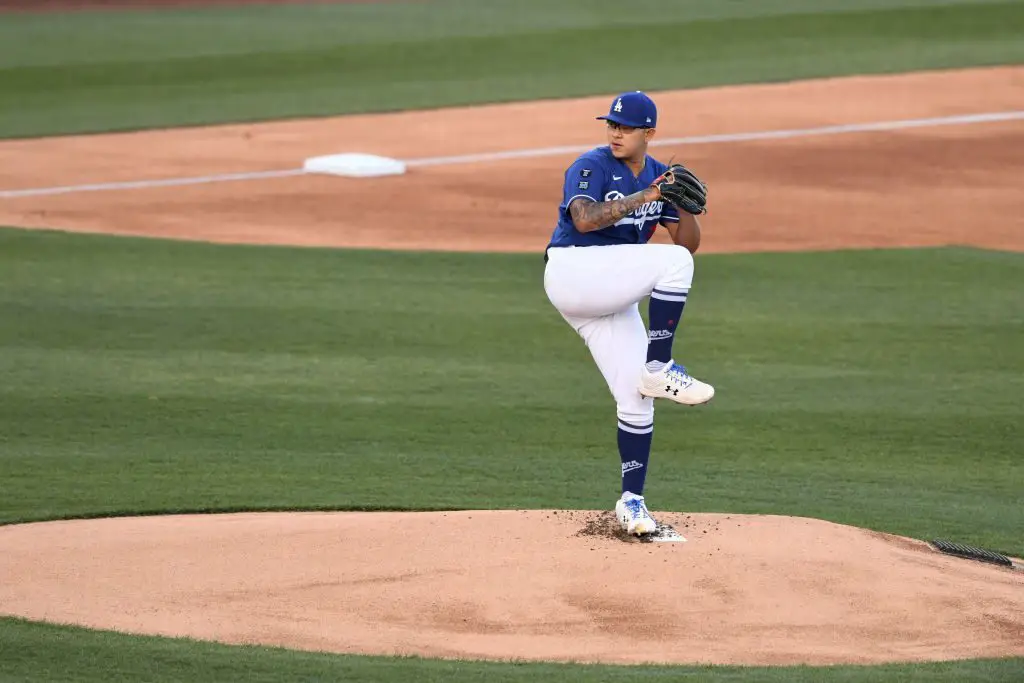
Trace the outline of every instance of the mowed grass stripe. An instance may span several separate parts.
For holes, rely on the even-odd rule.
[[[682,17],[640,25],[599,25],[582,28],[514,30],[499,35],[446,37],[442,39],[382,37],[379,42],[360,44],[339,43],[280,47],[255,41],[248,51],[223,54],[197,53],[172,57],[114,56],[103,62],[11,66],[0,70],[0,115],[0,136],[22,136],[392,110],[538,98],[560,98],[637,88],[654,90],[814,77],[1021,62],[1024,58],[1024,3],[1002,2],[841,12],[823,11],[777,16],[689,20]],[[601,46],[679,46],[672,59],[643,59],[643,70],[617,50]]]
[[[614,498],[619,480],[613,404],[585,349],[543,297],[541,256],[431,254],[238,247],[0,230],[0,469],[2,522],[156,510],[335,508],[605,508]],[[1020,556],[1024,467],[1019,458],[1024,312],[1017,290],[1024,272],[1021,255],[966,249],[759,255],[699,256],[696,285],[686,311],[678,356],[720,391],[707,410],[659,410],[648,495],[655,509],[803,515],[922,538],[947,537]]]
[[[484,4],[475,0],[436,0],[426,3],[416,2],[283,4],[270,2],[248,3],[243,10],[232,6],[155,7],[99,10],[84,12],[8,13],[0,24],[0,63],[13,67],[112,62],[126,60],[160,60],[203,55],[246,54],[257,45],[268,51],[290,51],[387,42],[429,41],[558,30],[582,30],[610,26],[648,26],[666,22],[744,19],[810,13],[839,13],[959,5],[990,4],[992,0],[749,0],[714,4],[701,0],[633,0],[627,13],[616,0],[493,0]]]

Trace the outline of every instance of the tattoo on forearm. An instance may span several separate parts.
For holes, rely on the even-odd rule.
[[[654,187],[643,190],[619,199],[602,202],[588,201],[581,199],[573,202],[570,206],[570,213],[575,225],[583,232],[601,229],[613,224],[645,203],[657,200],[657,191]]]

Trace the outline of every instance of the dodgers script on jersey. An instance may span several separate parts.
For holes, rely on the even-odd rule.
[[[575,198],[586,197],[597,202],[616,200],[643,190],[667,169],[666,165],[647,155],[644,170],[637,177],[624,162],[615,158],[607,145],[593,149],[581,156],[566,170],[563,188],[563,200],[559,208],[559,221],[548,247],[613,245],[618,244],[643,244],[650,240],[659,222],[663,220],[679,222],[677,209],[667,202],[659,201],[646,203],[611,226],[587,233],[581,233],[575,228],[568,207]]]

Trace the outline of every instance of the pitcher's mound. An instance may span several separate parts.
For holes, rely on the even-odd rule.
[[[340,652],[463,658],[565,660],[624,663],[810,664],[867,663],[1024,655],[1024,573],[936,553],[925,543],[811,519],[768,516],[662,514],[688,541],[684,543],[629,543],[617,534],[611,513],[564,511],[470,511],[442,513],[279,513],[145,517],[27,524],[0,528],[0,614],[124,631]]]

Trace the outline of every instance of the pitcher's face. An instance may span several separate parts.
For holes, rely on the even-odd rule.
[[[654,135],[654,128],[636,128],[620,124],[609,120],[607,124],[607,136],[608,142],[614,156],[619,159],[635,159],[645,155],[648,142]]]

